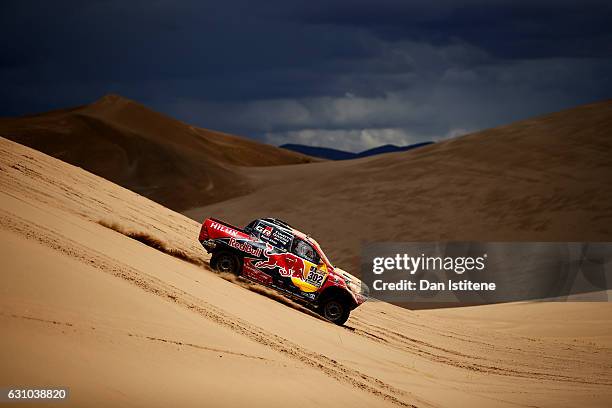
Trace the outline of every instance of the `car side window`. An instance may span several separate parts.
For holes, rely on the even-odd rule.
[[[294,254],[299,256],[318,265],[319,261],[319,257],[317,253],[312,246],[305,241],[296,237],[294,240],[294,243],[292,251]]]
[[[248,224],[244,229],[246,232],[256,237],[259,237],[259,232],[255,230],[255,225],[257,224],[257,220],[255,220]]]

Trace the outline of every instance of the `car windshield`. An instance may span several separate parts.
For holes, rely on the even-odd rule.
[[[325,263],[328,265],[333,266],[333,265],[330,260],[329,260],[320,246],[317,241],[312,240],[314,241],[314,245],[317,250],[318,253],[322,259],[324,263]]]

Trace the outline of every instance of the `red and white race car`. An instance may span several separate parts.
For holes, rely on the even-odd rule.
[[[332,265],[317,242],[309,236],[293,228],[284,222],[273,218],[256,219],[242,229],[214,218],[208,218],[202,224],[199,240],[205,249],[212,254],[210,262],[212,268],[219,271],[237,274],[280,291],[292,298],[312,307],[324,317],[334,323],[341,325],[348,319],[350,311],[366,301],[369,289],[357,278],[345,271]]]

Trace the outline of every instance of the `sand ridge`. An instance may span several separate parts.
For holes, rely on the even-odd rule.
[[[339,162],[328,162],[270,168],[242,169],[254,187],[253,192],[222,202],[182,212],[197,221],[211,215],[237,225],[245,225],[254,217],[274,215],[313,235],[322,246],[332,261],[352,273],[359,274],[359,259],[362,242],[462,240],[487,241],[612,241],[612,191],[609,187],[612,180],[612,101],[608,100],[526,120],[441,142],[410,151]]]

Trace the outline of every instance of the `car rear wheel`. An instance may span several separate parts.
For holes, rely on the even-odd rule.
[[[346,302],[341,299],[333,298],[324,301],[320,306],[320,314],[328,320],[334,323],[339,325],[343,325],[347,320],[349,316],[350,312],[349,306]]]
[[[241,266],[239,258],[236,255],[229,252],[221,252],[212,256],[210,263],[212,268],[220,272],[229,273],[239,275],[240,273]]]

